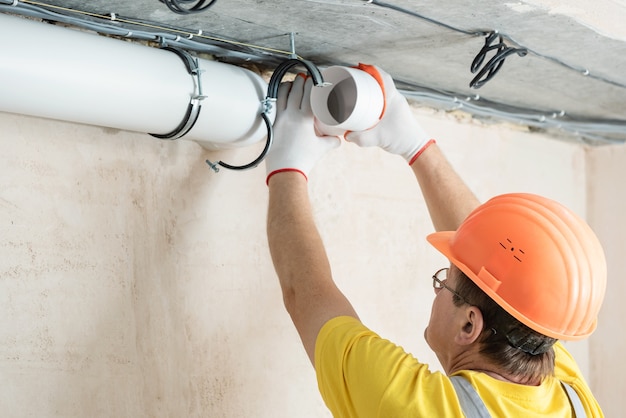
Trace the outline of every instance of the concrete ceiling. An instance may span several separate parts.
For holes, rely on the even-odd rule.
[[[530,116],[534,128],[542,129],[561,124],[568,129],[554,132],[585,139],[593,143],[626,142],[626,24],[626,0],[533,0],[504,2],[492,0],[417,1],[391,0],[387,2],[354,0],[217,0],[211,8],[200,13],[183,15],[174,13],[158,0],[44,0],[43,4],[62,6],[101,15],[115,13],[118,18],[115,24],[125,26],[124,17],[203,33],[203,42],[216,44],[215,37],[229,42],[216,42],[223,50],[214,52],[226,61],[237,61],[240,56],[229,52],[237,51],[249,54],[246,58],[271,67],[285,58],[290,50],[290,32],[295,33],[295,53],[321,66],[334,64],[351,65],[362,62],[378,65],[393,75],[403,88],[417,92],[416,99],[451,110],[459,104],[474,105],[483,118],[515,120],[516,115]],[[485,32],[499,31],[508,46],[528,49],[527,56],[509,55],[497,75],[478,89],[470,88],[470,65],[485,43]],[[431,100],[434,96],[447,99]]]

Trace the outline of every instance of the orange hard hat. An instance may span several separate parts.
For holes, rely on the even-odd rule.
[[[596,236],[588,225],[574,213],[555,201],[532,194],[505,194],[493,198],[477,208],[466,218],[456,231],[438,232],[428,236],[428,241],[462,271],[499,305],[518,320],[537,332],[553,338],[571,340],[581,339],[591,334],[596,328],[598,313],[605,294],[607,270],[604,253]]]

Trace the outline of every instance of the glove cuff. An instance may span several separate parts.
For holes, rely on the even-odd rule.
[[[436,141],[435,139],[430,139],[422,146],[408,162],[409,166],[411,166],[424,151],[431,145],[437,142]]]
[[[308,177],[307,176],[302,170],[294,168],[282,168],[273,171],[268,174],[266,180],[266,185],[269,185],[269,181],[272,176],[279,173],[284,172],[297,172],[303,175],[306,181],[308,181]]]

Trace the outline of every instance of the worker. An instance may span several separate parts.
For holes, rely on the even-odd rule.
[[[308,192],[308,177],[315,164],[325,153],[340,145],[340,138],[322,135],[316,128],[309,102],[312,78],[298,75],[293,82],[282,83],[278,91],[275,143],[266,160],[269,195],[267,234],[273,263],[281,285],[284,303],[316,372],[320,393],[334,417],[599,417],[603,414],[574,360],[559,340],[579,340],[593,333],[605,290],[606,264],[602,248],[589,226],[571,211],[552,200],[532,194],[505,194],[480,204],[443,155],[436,142],[427,135],[414,118],[406,99],[398,92],[390,75],[373,65],[365,69],[377,78],[385,93],[385,110],[379,122],[370,130],[347,133],[345,139],[360,146],[377,146],[408,161],[418,182],[436,232],[426,239],[451,262],[431,276],[435,295],[425,337],[445,373],[435,371],[361,323],[355,309],[334,282],[325,248],[313,219]]]

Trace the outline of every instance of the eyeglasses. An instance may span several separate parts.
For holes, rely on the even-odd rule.
[[[470,304],[464,297],[455,290],[445,284],[449,272],[449,268],[445,267],[447,268],[442,268],[437,271],[432,277],[433,281],[433,288],[437,291],[445,288],[446,289],[459,298],[466,304]]]

